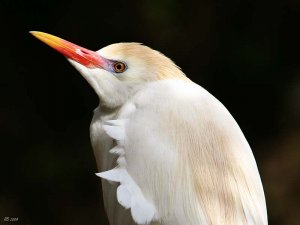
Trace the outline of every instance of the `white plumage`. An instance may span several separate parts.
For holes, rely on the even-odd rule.
[[[100,98],[100,106],[95,110],[90,130],[91,139],[99,171],[98,176],[102,178],[104,205],[111,225],[144,224],[181,225],[267,225],[267,216],[264,193],[254,157],[250,148],[238,125],[224,106],[206,90],[189,80],[172,61],[160,53],[140,44],[132,43],[121,43],[108,46],[87,56],[83,56],[76,46],[74,48],[84,59],[73,58],[63,52],[75,67],[91,85]],[[84,60],[89,59],[88,63]]]
[[[134,220],[140,224],[146,224],[151,216],[152,221],[159,220],[168,225],[201,224],[267,224],[266,218],[264,198],[255,162],[250,149],[239,127],[223,105],[201,87],[190,82],[170,79],[152,82],[143,87],[143,91],[134,95],[118,112],[117,116],[122,122],[114,122],[114,126],[103,125],[104,131],[118,143],[114,149],[121,149],[119,157],[125,158],[126,164],[119,165],[114,169],[97,175],[108,180],[121,182],[118,191],[127,181],[131,186],[125,186],[127,195],[117,195],[118,202],[125,207],[130,208]],[[154,209],[142,211],[149,213],[143,218],[136,218],[130,204],[122,204],[123,198],[127,199],[138,199],[145,204],[144,197]],[[139,186],[144,196],[141,198],[132,193],[139,195]],[[116,181],[114,172],[118,172],[119,177]],[[135,109],[129,113],[128,106]],[[92,123],[92,133],[96,132]],[[137,185],[132,185],[133,179]],[[199,188],[203,193],[197,193]]]

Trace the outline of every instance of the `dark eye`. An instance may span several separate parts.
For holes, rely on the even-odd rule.
[[[114,65],[114,71],[117,73],[121,73],[125,71],[126,69],[126,65],[124,63],[120,62],[116,62]]]

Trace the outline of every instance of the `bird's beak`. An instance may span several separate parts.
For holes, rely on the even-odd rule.
[[[37,38],[48,45],[64,55],[64,56],[77,62],[89,68],[94,68],[98,67],[103,68],[103,67],[105,63],[105,59],[95,52],[79,46],[60,38],[43,32],[35,31],[31,31],[30,33]]]

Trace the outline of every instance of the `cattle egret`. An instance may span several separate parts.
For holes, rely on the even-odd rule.
[[[267,225],[267,216],[265,199],[261,180],[253,154],[239,126],[225,107],[205,89],[189,80],[177,65],[161,53],[139,43],[121,43],[109,45],[95,52],[46,33],[33,31],[33,35],[64,55],[89,83],[99,97],[100,101],[99,107],[95,109],[90,128],[90,136],[99,172],[96,175],[102,178],[104,205],[111,225],[145,224],[184,225]]]

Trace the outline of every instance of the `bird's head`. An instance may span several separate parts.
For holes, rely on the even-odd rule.
[[[121,43],[113,44],[103,48],[98,51],[92,51],[47,33],[32,31],[31,34],[66,56],[73,66],[78,70],[94,89],[100,99],[100,103],[110,108],[118,107],[125,103],[127,99],[148,82],[166,79],[181,79],[188,80],[182,71],[168,58],[161,53],[139,43]]]

